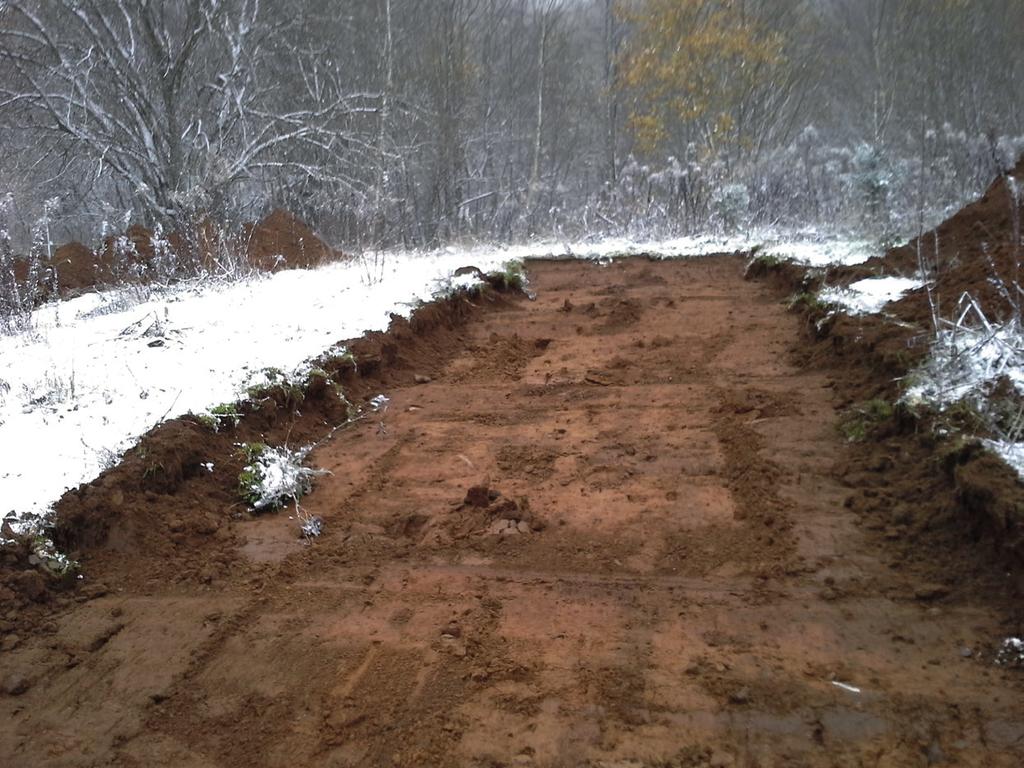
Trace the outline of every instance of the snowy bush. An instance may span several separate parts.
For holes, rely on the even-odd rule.
[[[743,184],[728,184],[715,190],[711,201],[714,219],[717,225],[724,231],[728,233],[735,232],[745,221],[748,215],[750,204],[750,197],[747,187]]]
[[[513,260],[504,263],[500,269],[488,274],[491,280],[497,282],[507,289],[528,292],[528,279],[524,264],[521,260]]]
[[[866,143],[862,143],[856,147],[852,160],[851,182],[865,207],[872,223],[880,222],[886,214],[890,188],[893,180],[891,172],[879,147]]]
[[[30,329],[32,311],[46,297],[56,292],[56,274],[51,265],[53,246],[51,235],[51,224],[59,205],[59,200],[54,198],[44,201],[41,215],[31,225],[31,246],[18,275],[18,260],[13,251],[11,231],[14,208],[13,196],[9,194],[0,198],[0,331],[10,334],[20,333]]]
[[[1024,333],[1019,320],[1015,318],[1004,324],[996,324],[989,321],[975,302],[964,297],[965,308],[954,323],[946,323],[937,332],[931,353],[924,365],[912,374],[913,385],[909,388],[904,398],[911,402],[925,402],[942,408],[965,400],[980,409],[984,408],[987,395],[998,380],[1007,379],[1017,391],[1024,391]]]
[[[239,490],[244,500],[256,511],[272,510],[280,507],[289,501],[297,501],[311,490],[314,478],[327,474],[325,471],[304,467],[303,463],[310,449],[293,450],[286,447],[272,447],[262,443],[246,443],[239,446],[247,463],[239,475]]]

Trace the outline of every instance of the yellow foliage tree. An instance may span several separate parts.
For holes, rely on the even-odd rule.
[[[630,123],[640,151],[648,153],[696,142],[712,152],[750,149],[754,141],[755,122],[750,119],[763,90],[769,88],[785,63],[783,36],[762,23],[742,0],[637,0],[620,10],[633,29],[623,53],[618,86],[628,93],[631,102]]]

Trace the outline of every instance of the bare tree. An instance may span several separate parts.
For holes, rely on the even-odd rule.
[[[360,142],[343,126],[341,117],[376,110],[377,94],[345,93],[335,70],[301,54],[284,59],[274,45],[282,25],[263,16],[260,0],[57,0],[44,4],[10,0],[3,9],[5,23],[0,28],[0,57],[15,76],[0,85],[0,110],[18,110],[26,125],[57,134],[94,162],[100,173],[109,170],[155,220],[177,220],[192,212],[219,211],[230,188],[265,168],[306,167],[293,150],[301,144],[332,156]],[[290,61],[296,82],[278,79],[283,61]]]

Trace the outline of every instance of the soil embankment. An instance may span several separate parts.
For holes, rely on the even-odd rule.
[[[175,260],[183,274],[204,271],[213,274],[236,274],[249,269],[264,272],[315,267],[343,257],[342,253],[332,248],[302,221],[287,211],[275,209],[258,222],[245,225],[236,234],[216,227],[207,219],[185,234],[174,232],[158,238],[152,230],[139,225],[132,225],[121,235],[107,237],[99,248],[94,250],[78,242],[67,243],[55,249],[51,258],[39,266],[43,270],[40,299],[75,296],[93,289],[116,285],[151,282],[155,279],[168,279],[167,266],[160,261]],[[15,279],[22,284],[27,280],[28,264],[23,258],[15,262]]]
[[[903,556],[909,536],[877,528],[864,500],[883,498],[902,453],[863,467],[835,428],[835,409],[845,404],[854,358],[802,368],[791,353],[806,346],[801,324],[766,283],[745,281],[739,256],[681,262],[540,263],[529,266],[537,301],[496,302],[409,356],[416,334],[379,345],[373,366],[391,401],[385,411],[338,433],[312,454],[313,463],[330,471],[303,505],[326,522],[323,536],[306,546],[288,512],[236,520],[226,499],[201,510],[213,528],[166,551],[124,545],[115,513],[102,543],[83,547],[91,587],[33,617],[29,631],[8,619],[0,659],[0,752],[11,765],[266,766],[1018,766],[1024,758],[1024,722],[1020,670],[994,665],[995,644],[1017,628],[990,570],[942,570],[957,557],[982,560],[977,545],[924,536],[914,559]],[[200,473],[164,495],[171,500],[191,483],[214,482]],[[180,507],[193,510],[200,496],[181,495]]]

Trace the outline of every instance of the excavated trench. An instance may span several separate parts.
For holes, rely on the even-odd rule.
[[[499,299],[376,344],[374,367],[351,390],[364,398],[383,390],[391,399],[386,410],[336,433],[312,454],[312,463],[331,472],[302,503],[325,522],[324,535],[307,545],[287,511],[253,518],[236,514],[228,480],[189,475],[166,489],[126,489],[112,476],[67,503],[68,538],[80,530],[88,586],[8,614],[0,676],[19,683],[0,698],[0,762],[14,766],[833,766],[1022,765],[1024,720],[1020,671],[993,664],[995,644],[1010,631],[1004,599],[984,589],[990,575],[943,581],[944,548],[906,561],[895,538],[864,524],[862,501],[883,496],[892,466],[853,472],[851,450],[834,426],[843,384],[826,365],[800,366],[792,350],[805,344],[800,322],[766,283],[745,280],[740,256],[683,261],[539,262],[528,266],[536,300]],[[297,433],[313,435],[332,413],[311,403]],[[234,438],[219,436],[196,450],[227,452]]]

